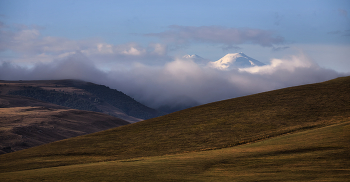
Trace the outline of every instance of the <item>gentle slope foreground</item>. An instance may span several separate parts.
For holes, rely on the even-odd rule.
[[[342,182],[347,181],[350,177],[350,148],[349,144],[350,134],[350,122],[343,123],[281,136],[255,143],[222,149],[151,157],[136,158],[128,160],[122,160],[63,166],[20,171],[4,173],[0,173],[0,181],[6,181],[120,181],[196,181],[281,181],[285,182],[292,181],[337,181]]]
[[[293,87],[212,103],[188,109],[167,115],[112,129],[105,131],[64,140],[12,153],[1,155],[0,176],[9,176],[11,171],[32,177],[40,177],[41,173],[47,173],[49,178],[56,175],[73,181],[75,171],[83,177],[83,173],[91,174],[91,179],[101,177],[109,180],[105,173],[114,174],[114,179],[119,178],[131,181],[135,178],[149,180],[153,177],[166,181],[166,179],[176,179],[180,181],[201,179],[201,177],[221,179],[237,176],[248,181],[258,175],[267,176],[278,173],[287,175],[265,180],[281,180],[287,177],[291,181],[297,180],[301,177],[310,176],[309,180],[315,179],[315,172],[325,174],[332,174],[330,179],[342,179],[349,171],[349,142],[350,96],[350,77],[343,77],[325,82]],[[305,172],[305,174],[287,173],[291,169]],[[241,145],[269,138],[264,141],[247,145]],[[299,136],[299,139],[289,140],[285,138]],[[113,166],[113,171],[102,170]],[[97,168],[103,171],[89,173]],[[112,161],[119,160],[115,162],[93,163],[103,161]],[[293,132],[295,133],[279,137],[274,137]],[[324,166],[330,166],[331,170],[327,171]],[[229,151],[226,156],[220,154]],[[151,157],[144,160],[139,157]],[[56,169],[48,167],[62,166]],[[125,173],[112,172],[121,170]],[[27,171],[20,171],[29,169],[38,169]],[[307,136],[303,134],[314,133]],[[248,153],[243,152],[248,149]]]

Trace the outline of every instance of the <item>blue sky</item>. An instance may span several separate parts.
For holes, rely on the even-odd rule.
[[[57,78],[63,78],[63,73],[52,76],[37,73],[33,77],[33,70],[38,71],[40,66],[46,66],[53,69],[66,60],[78,60],[85,65],[91,64],[93,68],[113,81],[112,75],[130,79],[124,72],[145,69],[144,74],[151,74],[151,69],[168,69],[168,65],[179,66],[192,66],[186,64],[176,64],[176,60],[187,54],[196,54],[204,58],[208,61],[216,61],[228,53],[242,52],[251,57],[271,66],[274,59],[282,60],[285,65],[283,69],[289,66],[288,71],[308,65],[312,73],[318,73],[307,81],[294,73],[288,76],[282,75],[286,80],[276,80],[266,83],[269,87],[260,86],[255,92],[310,82],[321,81],[332,76],[319,79],[319,70],[330,70],[338,74],[350,74],[350,0],[248,0],[244,1],[208,0],[165,1],[157,0],[140,1],[92,0],[0,0],[0,66],[0,70],[9,70],[9,65],[13,69],[12,73],[19,70],[27,75],[4,73],[0,74],[0,79],[17,79],[30,78],[34,79]],[[130,90],[141,87],[133,77],[135,84],[123,87],[125,92],[132,94]],[[207,76],[209,71],[201,67],[199,72]],[[268,77],[280,77],[275,69]],[[72,78],[86,78],[72,74]],[[243,91],[233,96],[247,94]],[[181,95],[190,96],[189,91]],[[153,79],[145,75],[138,76]],[[296,77],[301,80],[295,82]],[[224,72],[221,76],[229,73]]]
[[[349,48],[350,38],[350,21],[348,13],[350,9],[350,2],[337,0],[323,1],[306,0],[296,1],[251,1],[146,1],[99,1],[79,0],[71,1],[65,0],[61,1],[31,0],[1,0],[0,5],[0,20],[7,31],[15,29],[19,26],[28,26],[27,29],[35,29],[39,31],[41,38],[46,36],[69,39],[73,41],[97,39],[101,42],[114,45],[133,43],[146,47],[151,43],[160,43],[170,50],[167,54],[174,56],[179,56],[183,54],[196,54],[214,61],[230,52],[245,52],[249,55],[267,64],[271,58],[280,57],[293,53],[293,48],[301,49],[317,59],[323,59],[319,55],[313,54],[315,48],[310,48],[315,45],[329,46],[330,52],[334,52],[338,45],[340,49]],[[227,44],[220,41],[215,42],[199,40],[187,42],[182,44],[167,41],[157,36],[147,36],[147,34],[160,33],[173,30],[169,27],[173,25],[187,27],[217,26],[223,29],[240,28],[253,29],[270,32],[272,37],[281,37],[284,41],[266,47],[275,49],[269,49],[249,40],[237,43],[233,42],[231,47],[238,47],[242,49],[223,49]],[[319,60],[321,65],[342,71],[346,71],[341,60],[338,66],[327,62],[323,60]],[[349,55],[336,50],[336,58],[343,59]],[[285,47],[284,51],[270,51]],[[346,68],[350,68],[350,64],[344,64]],[[256,46],[258,48],[250,48]]]

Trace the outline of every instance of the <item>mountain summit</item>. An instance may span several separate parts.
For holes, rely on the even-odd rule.
[[[184,55],[182,58],[184,59],[191,60],[198,64],[199,65],[205,66],[208,62],[209,60],[195,54],[191,55]]]
[[[257,66],[261,66],[265,65],[265,64],[254,59],[248,56],[241,52],[242,53],[231,53],[226,55],[217,61],[208,63],[208,66],[223,70],[226,70],[232,68],[244,68]]]

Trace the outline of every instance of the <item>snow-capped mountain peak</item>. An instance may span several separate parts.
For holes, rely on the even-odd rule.
[[[208,63],[208,66],[223,70],[226,70],[232,68],[244,68],[257,66],[261,66],[266,65],[252,58],[248,57],[248,56],[241,52],[242,53],[230,53],[226,55],[217,61]]]
[[[193,61],[197,64],[201,66],[205,66],[209,61],[209,60],[195,54],[191,55],[185,55],[181,58]]]

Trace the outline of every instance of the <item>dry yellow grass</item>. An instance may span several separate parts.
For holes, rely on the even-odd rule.
[[[306,131],[281,136],[255,143],[228,148],[215,150],[151,157],[136,158],[127,160],[121,160],[105,162],[83,164],[37,169],[4,173],[0,173],[0,180],[3,181],[288,181],[337,181],[341,182],[346,181],[350,178],[350,146],[348,145],[350,141],[350,121],[342,123]]]

